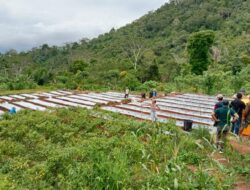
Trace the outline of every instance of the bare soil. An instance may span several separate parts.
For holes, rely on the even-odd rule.
[[[231,146],[237,151],[241,154],[250,154],[250,145],[246,144],[242,144],[235,141],[235,140],[231,140],[229,141]]]
[[[234,190],[250,190],[250,184],[248,184],[244,182],[240,182],[236,184],[234,188]]]

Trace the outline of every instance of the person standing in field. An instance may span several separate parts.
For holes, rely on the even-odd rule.
[[[231,119],[233,116],[233,120],[237,120],[239,117],[238,115],[233,109],[229,108],[229,101],[225,100],[223,102],[223,106],[215,110],[212,114],[212,119],[215,121],[217,129],[216,136],[216,145],[219,151],[222,152],[224,147],[224,142],[225,144],[226,137],[230,129],[231,123]]]
[[[214,107],[214,111],[221,107],[223,107],[223,95],[222,94],[218,94],[217,97],[218,102],[216,103]],[[217,124],[216,120],[214,123],[214,126],[218,125]]]
[[[150,107],[151,113],[151,118],[152,122],[156,122],[157,120],[157,115],[156,111],[161,109],[159,107],[156,103],[156,101],[157,100],[153,99]]]
[[[245,103],[241,100],[242,98],[242,93],[237,93],[237,98],[231,102],[231,106],[234,111],[238,114],[239,118],[234,122],[233,123],[232,129],[231,132],[236,133],[234,134],[238,135],[241,127],[242,119],[242,114],[244,110],[246,107]]]
[[[125,94],[124,98],[127,99],[129,96],[129,89],[127,88],[126,87]]]
[[[147,93],[143,92],[141,94],[141,101],[143,102],[146,98],[146,94]]]
[[[16,112],[16,108],[14,107],[12,107],[9,111],[10,114],[15,114]]]
[[[152,94],[153,99],[154,98],[157,97],[157,93],[156,89],[153,89]]]
[[[152,98],[153,96],[153,91],[152,89],[149,93],[149,98]]]
[[[215,104],[214,109],[215,110],[221,107],[223,107],[223,102],[222,104],[223,100],[223,95],[222,94],[218,94],[217,97],[218,102]]]

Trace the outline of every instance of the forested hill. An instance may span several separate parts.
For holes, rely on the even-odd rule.
[[[166,91],[175,90],[183,90],[213,93],[218,89],[225,93],[230,93],[243,87],[250,90],[250,1],[245,0],[172,0],[154,12],[151,12],[130,24],[117,30],[113,29],[109,32],[89,41],[85,39],[62,47],[50,47],[45,44],[28,52],[17,53],[13,50],[1,55],[0,64],[0,89],[11,89],[32,88],[38,85],[47,85],[52,84],[59,87],[76,88],[85,88],[103,86],[114,88],[121,88],[128,86],[133,89],[146,89],[152,86],[157,86]],[[191,35],[202,30],[214,31],[215,39],[209,51],[210,64],[207,71],[200,75],[193,74],[190,69],[187,45]]]

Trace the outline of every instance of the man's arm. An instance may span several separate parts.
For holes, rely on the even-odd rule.
[[[239,115],[235,112],[231,112],[233,113],[232,117],[233,115],[233,121],[231,122],[235,122],[239,119]]]
[[[216,116],[216,113],[214,111],[211,116],[213,121],[218,122],[219,121]]]

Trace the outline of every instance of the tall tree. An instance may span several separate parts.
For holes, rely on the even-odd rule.
[[[212,46],[214,42],[215,36],[214,32],[210,30],[205,30],[199,32],[193,33],[189,39],[187,49],[188,47],[189,58],[189,62],[191,65],[192,66],[191,71],[195,74],[200,75],[209,68],[208,67],[208,66],[210,62],[209,51],[209,50]]]
[[[146,50],[145,44],[143,39],[140,37],[135,37],[134,36],[126,38],[124,43],[123,44],[123,50],[125,53],[125,54],[132,64],[135,71],[137,71],[138,67],[139,60],[140,60]]]

